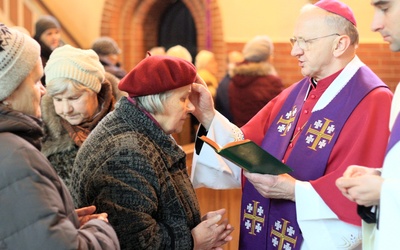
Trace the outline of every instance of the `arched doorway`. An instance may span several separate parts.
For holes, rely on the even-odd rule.
[[[180,0],[175,1],[171,2],[170,6],[168,6],[163,14],[159,24],[158,41],[157,45],[162,46],[168,49],[173,46],[180,45],[186,48],[194,59],[197,52],[197,33],[195,24],[192,16],[189,10],[185,4]]]
[[[115,39],[122,49],[123,53],[122,58],[122,62],[127,70],[131,69],[144,57],[147,50],[157,45],[158,41],[158,28],[166,9],[171,5],[171,1],[147,0],[105,0],[104,9],[102,16],[101,35],[110,36]],[[206,49],[213,51],[216,55],[219,67],[220,77],[225,73],[226,62],[225,58],[226,48],[223,37],[221,17],[218,5],[216,0],[180,0],[187,8],[190,12],[193,18],[196,29],[197,50]]]

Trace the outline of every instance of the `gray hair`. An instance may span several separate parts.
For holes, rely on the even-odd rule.
[[[58,94],[62,93],[67,90],[74,89],[78,91],[82,91],[93,92],[97,94],[96,92],[77,81],[72,79],[66,78],[59,78],[51,84],[47,85],[46,88],[47,95],[53,97]]]
[[[161,93],[152,95],[150,95],[134,97],[139,107],[143,109],[152,114],[156,114],[163,113],[165,110],[164,102],[171,96],[172,92],[172,90]]]
[[[342,34],[349,36],[351,43],[351,45],[358,45],[359,41],[359,34],[357,29],[350,21],[343,17],[335,14],[331,14],[333,15],[328,15],[325,19],[325,21],[329,27],[331,27],[338,31],[339,34],[344,35]]]

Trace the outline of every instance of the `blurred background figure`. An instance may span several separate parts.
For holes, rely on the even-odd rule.
[[[191,63],[193,62],[192,56],[191,55],[189,51],[184,47],[180,45],[176,45],[170,48],[166,51],[166,55],[171,56],[177,57],[185,60]]]
[[[97,55],[93,50],[83,50],[67,45],[58,48],[53,52],[45,68],[47,88],[47,93],[42,99],[43,120],[45,124],[45,134],[42,151],[56,170],[58,174],[69,187],[70,184],[72,167],[78,150],[89,134],[93,130],[100,120],[108,114],[114,108],[114,98],[112,95],[112,88],[109,82],[105,80],[105,72],[104,68],[101,64]]]
[[[36,21],[35,26],[35,33],[33,37],[39,44],[41,48],[41,54],[42,64],[44,68],[53,50],[65,44],[63,42],[61,39],[61,27],[58,21],[54,16],[46,15],[41,17]],[[43,85],[45,85],[45,74],[41,80]]]
[[[230,110],[229,99],[228,90],[229,92],[229,85],[231,78],[233,75],[233,70],[238,63],[243,62],[244,58],[242,53],[238,51],[232,51],[228,53],[227,60],[228,61],[227,66],[227,70],[226,74],[219,84],[216,92],[215,103],[215,109],[221,113],[223,115],[231,122],[233,122],[233,118]]]
[[[195,64],[198,73],[201,77],[206,83],[213,97],[215,97],[216,93],[216,90],[218,86],[218,81],[217,77],[218,71],[218,65],[217,61],[213,52],[205,50],[200,50],[197,54],[195,58]]]
[[[91,48],[98,54],[101,63],[104,67],[105,71],[109,72],[118,78],[121,79],[126,75],[126,71],[122,67],[120,62],[120,58],[121,50],[115,40],[107,36],[103,36],[96,39],[93,43]]]
[[[40,80],[43,74],[43,70],[40,57],[40,46],[34,39],[16,30],[8,29],[5,25],[0,23],[0,57],[0,182],[0,218],[2,218],[0,229],[0,249],[92,249],[96,250],[105,249],[109,250],[120,249],[117,235],[108,221],[106,213],[94,214],[96,207],[90,206],[76,210],[69,191],[60,179],[44,155],[40,152],[43,133],[41,117],[40,101],[46,90]]]
[[[233,75],[229,87],[229,96],[230,108],[233,119],[233,123],[239,127],[243,126],[246,123],[263,107],[284,89],[283,84],[274,67],[271,63],[271,57],[273,53],[273,44],[269,37],[264,35],[261,35],[254,38],[246,43],[242,51],[245,61],[237,65],[233,70]]]
[[[150,55],[165,55],[166,53],[165,47],[161,46],[157,46],[152,48],[148,51],[152,54]],[[147,57],[147,54],[146,55]]]

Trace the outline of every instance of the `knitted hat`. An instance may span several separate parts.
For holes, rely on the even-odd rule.
[[[12,94],[17,87],[21,84],[34,68],[40,57],[40,46],[34,39],[14,29],[10,29],[0,22],[0,102]]]
[[[356,21],[353,13],[351,9],[345,4],[336,0],[321,0],[317,2],[314,5],[327,11],[338,15],[343,17],[349,21],[355,26],[356,26]]]
[[[265,35],[261,35],[255,37],[251,40],[246,43],[244,47],[242,52],[245,60],[248,61],[253,62],[257,62],[264,61],[270,57],[270,56],[273,52],[273,44],[269,37]]]
[[[99,55],[106,55],[115,54],[119,54],[122,52],[121,51],[116,42],[111,37],[103,36],[104,37],[100,37],[95,40],[92,45],[92,49]]]
[[[92,50],[86,50],[75,48],[69,45],[65,45],[55,49],[51,55],[45,67],[46,83],[46,87],[59,82],[57,81],[62,81],[66,78],[76,81],[98,93],[101,88],[101,84],[104,80],[105,76],[105,72],[104,68],[100,62],[97,54]]]
[[[52,16],[48,15],[46,15],[41,17],[36,21],[35,26],[35,33],[34,38],[37,40],[39,40],[42,33],[51,28],[55,28],[60,29],[61,27],[57,19]]]
[[[144,59],[125,76],[120,82],[118,88],[123,91],[127,92],[130,97],[143,96],[161,93],[170,90],[185,86],[193,83],[196,78],[196,68],[192,63],[180,58],[169,56],[149,56]]]

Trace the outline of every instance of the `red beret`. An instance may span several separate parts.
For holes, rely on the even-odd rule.
[[[317,2],[314,5],[323,9],[327,11],[341,16],[345,18],[349,21],[355,26],[356,26],[356,21],[353,13],[351,9],[345,4],[339,1],[335,0],[321,0]]]
[[[121,91],[127,92],[130,97],[143,96],[161,93],[170,90],[185,86],[195,82],[196,76],[196,69],[193,64],[177,57],[156,55],[154,56],[149,56],[144,59],[138,64],[119,82],[118,87]]]

